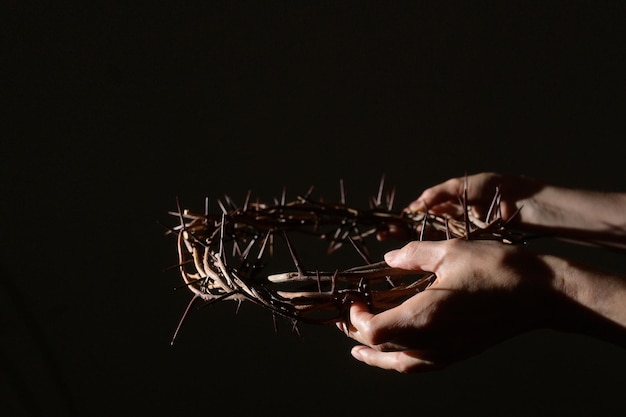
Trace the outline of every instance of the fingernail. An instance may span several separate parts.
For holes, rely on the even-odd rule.
[[[362,360],[362,356],[361,349],[362,351],[362,346],[356,346],[352,348],[351,353],[354,358],[358,360]]]
[[[426,211],[426,207],[425,203],[421,200],[417,200],[409,204],[409,207],[408,207],[410,211],[415,212]]]
[[[391,263],[397,258],[399,250],[397,249],[395,250],[394,250],[387,252],[384,256],[385,261],[389,264]]]

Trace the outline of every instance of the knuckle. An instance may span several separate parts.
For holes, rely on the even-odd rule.
[[[381,345],[384,341],[384,336],[379,326],[376,326],[371,319],[359,326],[359,332],[364,342],[371,346]]]

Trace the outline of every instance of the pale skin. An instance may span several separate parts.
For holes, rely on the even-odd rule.
[[[410,270],[433,272],[437,277],[432,286],[396,307],[377,314],[370,313],[364,304],[356,303],[350,307],[349,322],[339,322],[337,326],[358,343],[351,352],[356,359],[371,366],[408,373],[439,369],[479,353],[509,338],[536,329],[546,328],[589,335],[626,347],[626,276],[592,268],[569,259],[533,251],[521,245],[508,245],[497,241],[453,239],[438,241],[414,241],[385,255],[385,261],[392,267]],[[619,249],[626,247],[626,193],[580,190],[561,187],[521,176],[506,176],[495,173],[481,173],[452,179],[427,189],[406,208],[410,211],[427,210],[440,214],[457,215],[460,208],[458,197],[467,179],[468,203],[474,215],[479,216],[487,211],[497,186],[502,192],[502,218],[519,229]]]

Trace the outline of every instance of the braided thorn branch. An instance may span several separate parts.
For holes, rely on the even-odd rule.
[[[460,218],[435,215],[427,210],[416,212],[394,211],[395,188],[385,195],[383,175],[376,196],[370,199],[369,209],[360,209],[346,204],[342,180],[340,183],[340,202],[331,203],[312,197],[312,188],[288,202],[285,189],[271,204],[251,200],[251,192],[247,193],[241,208],[228,196],[218,199],[221,214],[209,213],[207,199],[203,213],[181,208],[177,198],[177,210],[168,213],[178,218],[178,224],[167,228],[166,234],[177,235],[178,268],[186,288],[194,295],[178,326],[177,333],[192,304],[201,299],[205,304],[231,300],[251,302],[271,311],[273,317],[280,316],[292,321],[294,329],[299,323],[328,324],[344,319],[350,304],[357,300],[366,302],[373,312],[383,311],[398,305],[413,295],[428,288],[435,278],[432,273],[398,270],[376,260],[382,257],[381,253],[372,253],[372,248],[381,250],[380,232],[391,228],[402,231],[405,241],[449,239],[490,239],[510,244],[522,242],[524,237],[511,231],[501,219],[499,208],[501,192],[497,189],[488,214],[483,221],[472,216],[467,203],[467,183],[460,199],[464,215]],[[342,251],[342,260],[354,256],[364,264],[348,267],[337,267],[333,262],[340,263],[333,255]],[[278,257],[281,250],[296,271],[288,270]],[[326,247],[314,256],[316,244]],[[298,253],[300,249],[306,249],[302,258]],[[320,268],[319,262],[332,264]],[[313,261],[315,269],[307,269]]]

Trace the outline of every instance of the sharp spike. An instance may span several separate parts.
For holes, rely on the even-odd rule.
[[[183,267],[181,266],[187,265],[193,263],[193,260],[191,259],[180,263],[163,268],[162,272],[166,272],[173,269]]]
[[[272,319],[274,331],[275,336],[276,335],[278,334],[277,319],[276,315],[273,311],[272,314]]]
[[[523,206],[520,206],[511,216],[509,219],[508,218],[504,224],[504,226],[508,225],[511,221],[513,219],[518,215],[521,210]]]
[[[217,199],[217,201],[221,209],[224,214],[227,214],[228,212],[223,203],[221,200],[222,199]]]
[[[348,239],[358,253],[368,265],[372,263],[371,259],[364,250],[366,248],[360,248],[356,243],[354,239],[350,236],[348,236]]]
[[[233,257],[238,256],[241,260],[242,256],[242,252],[240,250],[239,245],[236,240],[234,242],[233,240],[232,255]]]
[[[376,200],[376,207],[378,207],[382,205],[382,198],[385,180],[385,175],[383,174],[380,181],[378,193]]]
[[[425,214],[422,221],[422,227],[420,231],[419,241],[423,241],[427,224],[427,220],[428,216],[429,215]]]
[[[228,195],[224,195],[224,198],[227,204],[227,207],[231,210],[236,210],[237,208],[237,206],[233,199]]]
[[[166,229],[166,234],[174,234],[178,235],[179,233],[179,231],[174,228],[171,227],[164,224],[159,221],[156,221],[157,224],[165,229]]]
[[[387,209],[388,211],[392,211],[395,197],[396,189],[397,188],[393,187],[391,192],[388,198]]]
[[[300,276],[304,276],[304,272],[301,267],[299,258],[298,258],[285,230],[284,232],[283,230],[283,236],[285,240],[295,266]]]
[[[248,256],[252,247],[253,247],[257,240],[256,236],[255,238],[251,239],[250,241],[241,255],[243,261],[244,260],[248,257]]]
[[[463,197],[463,208],[465,228],[465,239],[470,239],[470,227],[468,201],[468,177],[466,172],[464,180]]]
[[[180,224],[180,225],[183,231],[184,230],[186,229],[186,225],[184,221],[182,210],[179,198],[180,197],[176,196],[176,202]]]
[[[314,187],[315,186],[311,185],[304,196],[305,199],[308,199],[312,193],[314,189]]]
[[[270,238],[271,233],[272,234],[271,230],[269,231],[268,231],[264,239],[261,247],[257,256],[257,261],[261,259],[263,255],[267,244]]]
[[[187,316],[189,312],[191,307],[194,303],[200,296],[199,294],[195,294],[194,296],[188,304],[178,324],[170,343],[170,345],[173,345],[183,323]]]
[[[250,199],[251,194],[251,190],[248,190],[248,191],[245,198],[243,208],[243,212],[246,212],[248,209],[248,207]]]
[[[224,244],[225,230],[225,219],[226,213],[223,213],[221,222],[220,227],[219,249],[218,256],[221,259],[223,259]]]
[[[489,208],[485,219],[485,223],[489,224],[491,221],[492,215],[495,205],[499,205],[500,193],[500,188],[496,186],[496,191]]]
[[[321,293],[322,291],[321,284],[321,280],[319,270],[316,270],[316,279],[318,288],[318,292]]]
[[[343,205],[347,204],[346,203],[346,197],[345,192],[343,179],[340,179],[340,203]]]

